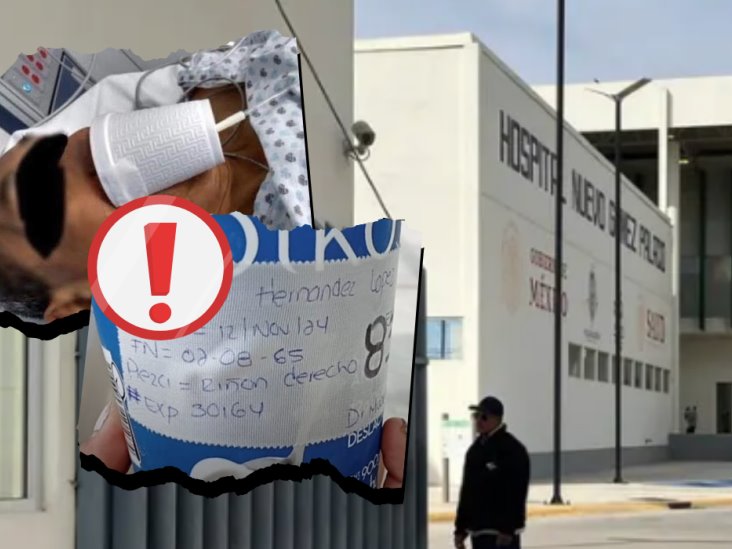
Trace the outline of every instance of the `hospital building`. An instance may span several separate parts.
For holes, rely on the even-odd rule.
[[[464,450],[472,438],[468,406],[490,393],[504,400],[509,428],[524,441],[533,457],[534,475],[547,478],[552,472],[553,427],[555,220],[556,160],[555,87],[530,87],[472,35],[453,35],[357,41],[355,61],[355,114],[374,126],[378,136],[367,165],[389,209],[423,235],[427,276],[428,416],[428,456],[430,484],[449,483],[456,494]],[[623,101],[622,116],[622,355],[621,360],[623,457],[626,465],[674,459],[731,459],[732,367],[732,170],[732,76],[653,81]],[[614,468],[615,369],[614,102],[588,88],[612,95],[629,82],[573,84],[566,88],[565,113],[562,389],[562,441],[565,473]],[[357,220],[366,220],[382,213],[366,182],[356,173]],[[686,406],[698,407],[697,435],[685,437],[683,413]]]
[[[85,329],[47,341],[27,337],[12,329],[0,330],[0,532],[7,546],[72,549],[248,546],[266,548],[378,546],[387,538],[403,549],[427,547],[427,483],[458,485],[463,454],[472,437],[468,407],[487,394],[499,396],[506,406],[508,427],[528,445],[536,477],[551,474],[552,455],[554,278],[559,269],[563,278],[562,419],[565,472],[613,467],[615,363],[619,364],[623,408],[622,438],[626,465],[671,459],[732,460],[732,369],[727,363],[732,341],[732,77],[654,81],[624,101],[622,218],[623,356],[614,357],[614,122],[612,102],[586,88],[615,94],[626,82],[567,86],[564,170],[564,254],[561,266],[555,261],[554,206],[558,186],[553,87],[530,87],[471,34],[357,41],[353,57],[353,2],[310,1],[285,3],[321,79],[303,65],[302,76],[311,182],[316,217],[338,227],[380,219],[385,215],[357,166],[348,160],[335,110],[347,126],[361,118],[373,127],[377,135],[365,165],[391,213],[422,235],[425,271],[427,361],[417,344],[404,505],[375,506],[341,490],[325,477],[266,485],[246,495],[204,499],[172,484],[130,491],[113,487],[97,474],[82,470],[77,459],[77,433],[91,433],[97,417],[79,410],[83,384],[99,410],[108,400],[109,380],[103,367],[84,368],[84,363],[103,365],[101,351],[86,357],[87,336],[94,346],[94,331]],[[142,73],[162,61],[147,62],[127,50],[107,50],[98,56],[41,48],[14,58],[16,43],[65,46],[82,13],[96,13],[93,0],[73,0],[75,8],[3,36],[6,55],[0,76],[0,149],[12,133],[42,121],[111,74]],[[152,28],[187,28],[192,44],[211,46],[264,28],[290,32],[274,2],[262,0],[232,5],[225,15],[199,2],[181,11],[173,0],[161,0],[144,22]],[[128,7],[108,21],[96,18],[95,33],[76,33],[70,48],[90,52],[128,41],[141,13]],[[164,33],[139,45],[163,57],[184,44],[169,44]],[[698,433],[684,435],[683,409],[698,407]],[[113,102],[120,92],[112,90],[104,99]]]

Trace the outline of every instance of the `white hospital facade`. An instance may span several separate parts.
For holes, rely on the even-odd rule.
[[[553,335],[555,131],[554,87],[530,88],[470,34],[361,41],[356,45],[355,118],[369,121],[378,135],[367,166],[392,214],[422,233],[427,274],[430,482],[442,481],[445,456],[451,457],[450,478],[457,483],[461,462],[458,426],[469,420],[468,405],[489,393],[500,397],[506,406],[508,425],[530,447],[537,476],[550,474],[553,443]],[[732,77],[655,81],[625,100],[623,108],[623,354],[621,364],[624,462],[641,463],[678,457],[688,450],[688,437],[682,437],[684,408],[694,404],[698,410],[697,458],[715,458],[732,427],[732,226]],[[626,82],[568,86],[566,93],[564,247],[563,440],[565,470],[612,468],[614,440],[614,223],[613,101],[587,91],[588,86],[611,94],[625,87]],[[356,173],[356,221],[365,221],[383,215],[364,180]]]

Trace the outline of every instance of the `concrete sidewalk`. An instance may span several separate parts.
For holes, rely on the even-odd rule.
[[[606,514],[651,511],[668,508],[695,508],[732,507],[732,462],[712,463],[670,462],[648,466],[626,468],[624,472],[625,484],[612,484],[613,473],[609,472],[564,478],[562,486],[562,497],[565,505],[549,505],[554,490],[551,481],[533,483],[530,489],[528,512],[530,518],[590,514]],[[442,488],[430,486],[430,520],[434,522],[454,522],[457,493],[457,487],[453,487],[449,504],[442,501]]]

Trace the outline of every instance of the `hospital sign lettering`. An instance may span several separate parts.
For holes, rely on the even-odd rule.
[[[500,109],[499,114],[499,158],[502,163],[531,183],[553,196],[557,185],[557,155],[533,133],[511,116]],[[595,184],[576,169],[571,169],[571,194],[570,207],[581,217],[601,231],[614,238],[615,234],[615,203],[604,194]],[[627,211],[621,209],[620,230],[620,238],[624,246],[661,272],[666,272],[666,243]]]

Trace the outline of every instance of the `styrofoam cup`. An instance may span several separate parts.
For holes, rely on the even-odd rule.
[[[206,100],[200,100],[130,112],[108,114],[93,121],[90,130],[90,139],[92,155],[98,176],[110,201],[116,206],[144,196],[155,194],[222,164],[225,160],[210,102]]]

